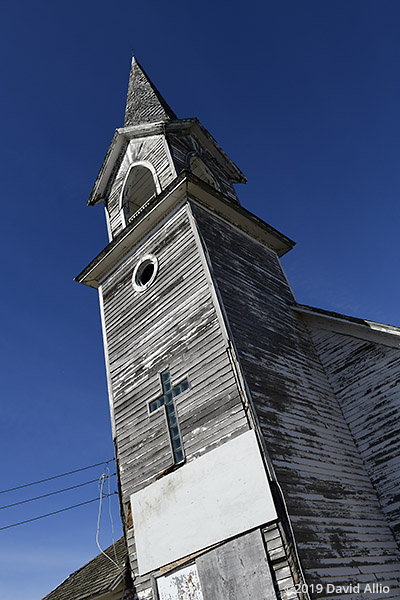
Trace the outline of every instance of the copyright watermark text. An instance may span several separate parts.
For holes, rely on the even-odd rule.
[[[309,593],[315,593],[319,594],[323,593],[327,594],[358,594],[362,593],[367,594],[388,594],[390,591],[390,586],[374,582],[373,583],[338,585],[332,583],[322,584],[296,584],[295,588],[297,592]]]

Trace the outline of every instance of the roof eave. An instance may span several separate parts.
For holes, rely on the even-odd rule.
[[[314,320],[314,322],[319,322],[322,326],[336,332],[366,339],[394,347],[400,348],[400,328],[395,326],[350,316],[305,305],[298,304],[292,306],[292,310],[309,318]]]
[[[107,245],[75,279],[77,282],[97,289],[106,275],[113,267],[126,253],[127,248],[132,246],[140,239],[168,212],[185,200],[197,201],[210,210],[226,219],[246,233],[272,249],[280,256],[291,250],[295,243],[286,236],[216,190],[188,171],[183,171],[162,193],[152,199],[146,206],[142,207],[140,214]]]
[[[203,146],[213,154],[229,175],[232,183],[246,183],[247,179],[241,171],[224,151],[213,137],[208,131],[200,122],[198,118],[192,118],[182,119],[166,122],[166,132],[175,133],[180,133],[185,132],[193,134]]]
[[[131,140],[137,138],[163,134],[165,131],[166,121],[158,121],[151,123],[147,123],[119,128],[116,130],[106,155],[104,159],[93,187],[88,200],[87,205],[95,205],[105,201],[104,195],[112,172],[121,150],[124,144],[126,144]]]
[[[233,183],[246,183],[247,181],[245,176],[237,166],[229,157],[220,146],[215,139],[203,125],[199,121],[193,126],[195,131],[200,139],[205,145],[210,144],[216,149],[221,158],[221,162],[225,163],[227,169],[230,174]]]
[[[99,172],[88,199],[87,205],[95,205],[104,201],[104,193],[110,176],[115,163],[124,143],[126,140],[125,136],[118,130],[116,130],[106,155],[100,168]]]

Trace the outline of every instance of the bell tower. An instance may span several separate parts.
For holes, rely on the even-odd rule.
[[[112,424],[119,473],[121,508],[137,595],[166,598],[178,580],[195,594],[187,598],[214,599],[217,588],[225,582],[236,589],[239,598],[276,598],[277,579],[267,547],[267,537],[272,535],[282,548],[284,543],[277,524],[277,512],[271,488],[271,473],[257,424],[202,231],[198,218],[221,219],[231,229],[238,221],[245,235],[254,234],[283,254],[293,245],[288,239],[241,208],[233,184],[245,182],[245,177],[196,118],[179,120],[134,58],[129,81],[124,127],[117,129],[89,199],[89,205],[105,203],[110,243],[76,279],[80,282],[98,289],[102,316]]]
[[[77,281],[99,290],[112,426],[118,471],[121,511],[137,599],[184,600],[267,600],[323,597],[325,574],[330,582],[342,563],[344,582],[353,559],[347,548],[363,553],[362,543],[329,517],[333,510],[351,520],[376,510],[373,485],[364,477],[354,442],[316,353],[281,266],[279,259],[295,245],[290,239],[240,206],[233,184],[244,183],[246,178],[196,118],[179,120],[134,58],[129,81],[124,127],[117,129],[89,198],[88,205],[104,203],[110,243],[77,277]],[[348,499],[363,495],[372,501],[361,508]],[[346,473],[346,494],[338,479],[339,473]]]

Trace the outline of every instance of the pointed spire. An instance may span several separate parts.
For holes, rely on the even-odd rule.
[[[127,97],[125,116],[124,127],[146,123],[161,121],[165,121],[178,118],[162,97],[134,57],[132,57],[130,76]]]

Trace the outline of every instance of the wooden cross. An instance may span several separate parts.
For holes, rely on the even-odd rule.
[[[174,398],[189,388],[189,381],[187,377],[176,386],[172,386],[170,375],[168,370],[161,373],[161,381],[163,394],[159,397],[149,403],[149,413],[153,412],[162,406],[165,406],[165,410],[168,428],[174,460],[176,464],[183,461],[184,457],[182,443],[178,425]]]

